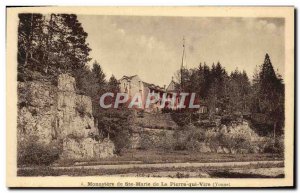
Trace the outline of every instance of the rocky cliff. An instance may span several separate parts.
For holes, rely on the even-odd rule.
[[[36,140],[35,142],[44,146],[51,144],[57,144],[61,150],[60,153],[60,158],[72,159],[97,158],[101,158],[113,156],[114,146],[112,142],[108,140],[104,140],[96,141],[94,136],[98,135],[98,131],[94,125],[94,120],[92,114],[92,103],[90,97],[76,94],[75,89],[75,79],[67,74],[63,74],[58,77],[58,85],[54,86],[49,83],[33,81],[31,82],[18,82],[18,89],[18,151],[28,143],[28,138],[32,138],[34,136]]]

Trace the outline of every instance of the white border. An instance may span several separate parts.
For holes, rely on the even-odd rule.
[[[62,2],[61,0],[41,0],[37,1],[23,0],[10,0],[9,2],[1,0],[0,3],[1,12],[0,19],[1,28],[0,33],[0,42],[2,42],[0,49],[0,58],[1,62],[0,69],[1,76],[0,77],[0,87],[1,91],[0,99],[0,103],[3,108],[0,109],[0,123],[2,127],[0,138],[1,143],[0,147],[2,151],[2,155],[6,153],[6,107],[6,64],[5,59],[6,61],[5,38],[5,6],[14,5],[49,5],[50,2],[53,5],[109,5],[113,6],[120,5],[178,5],[182,6],[193,5],[195,6],[200,5],[255,5],[273,5],[277,6],[282,5],[293,5],[299,8],[300,2],[291,0],[274,0],[271,2],[267,0],[244,0],[240,1],[234,0],[229,1],[203,0],[199,1],[195,0],[186,0],[182,1],[174,0],[168,0],[164,1],[158,0],[145,0],[141,1],[137,0],[130,1],[114,0],[104,0],[100,1],[94,0],[70,0]],[[1,183],[0,192],[8,192],[5,183],[5,175],[6,165],[4,156],[0,159]],[[299,113],[296,118],[298,121],[300,117]],[[218,190],[214,192],[223,192],[223,190]],[[253,190],[256,192],[260,192],[263,190]],[[297,139],[299,139],[300,134],[298,133]],[[42,190],[39,190],[35,192],[42,192]],[[299,55],[299,49],[296,54]],[[51,190],[49,192],[53,192],[56,190]],[[79,190],[85,192],[88,190]],[[124,190],[119,190],[116,192],[120,192]],[[297,25],[299,25],[299,21],[297,21]],[[299,90],[299,83],[297,88]],[[297,158],[299,155],[297,151]],[[299,67],[297,73],[299,73]],[[74,191],[73,189],[68,191]],[[179,191],[185,191],[184,189]],[[173,190],[169,190],[170,192]],[[298,182],[295,183],[299,184]]]

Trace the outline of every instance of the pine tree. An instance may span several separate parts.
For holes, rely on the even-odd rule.
[[[116,76],[112,75],[109,80],[108,83],[108,91],[110,92],[117,93],[119,90],[119,85],[118,80],[114,77]]]
[[[98,84],[101,86],[103,86],[103,90],[105,86],[105,77],[106,77],[99,63],[95,60],[93,64],[92,72],[96,79]]]
[[[77,69],[84,68],[85,64],[90,60],[89,55],[90,50],[89,46],[86,42],[87,34],[83,29],[75,14],[53,14],[49,15],[35,14],[29,14],[19,14],[18,41],[18,65],[19,79],[26,79],[26,75],[22,74],[22,72],[30,71],[31,72],[38,72],[42,74],[47,78],[53,75],[53,78],[56,79],[56,76],[61,73],[67,72],[74,74]],[[27,76],[32,78],[32,74]]]
[[[249,102],[250,86],[250,82],[247,75],[245,71],[241,72],[237,69],[235,71],[231,73],[229,79],[227,83],[227,88],[226,92],[228,95],[228,110],[233,113],[234,112],[239,112],[244,113],[249,112]]]
[[[210,109],[213,114],[216,110],[216,108],[223,110],[225,110],[227,105],[226,89],[226,81],[228,80],[228,76],[226,71],[225,70],[221,65],[219,61],[215,66],[213,63],[209,78],[210,84],[208,91],[208,101],[210,105]]]
[[[41,55],[43,44],[44,37],[43,34],[43,25],[44,19],[41,14],[24,13],[17,15],[19,16],[18,35],[18,53],[17,57],[18,65],[18,80],[26,80],[32,77],[32,75],[29,71],[35,71],[39,70],[43,68],[42,64],[41,64],[39,56]]]
[[[283,128],[284,120],[284,87],[283,80],[277,76],[275,72],[269,56],[270,55],[266,54],[264,62],[260,68],[260,72],[256,76],[254,80],[253,87],[252,85],[254,91],[257,95],[253,97],[257,104],[254,104],[254,109],[252,106],[252,113],[259,113],[263,115],[265,124],[271,124],[273,128],[273,134],[275,139],[277,132],[281,133]]]

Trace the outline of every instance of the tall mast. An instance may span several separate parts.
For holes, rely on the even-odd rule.
[[[183,36],[183,48],[182,61],[181,68],[183,68],[183,65],[185,53],[185,39]]]
[[[180,72],[181,81],[180,79],[181,83],[180,81],[181,91],[183,91],[183,75],[182,77],[183,73],[183,71],[184,65],[183,67],[185,52],[185,39],[183,36],[183,49],[182,60]]]

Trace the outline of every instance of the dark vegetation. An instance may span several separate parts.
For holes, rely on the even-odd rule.
[[[284,118],[284,84],[281,75],[275,73],[270,57],[267,53],[263,62],[256,70],[251,81],[245,71],[240,71],[237,69],[229,74],[220,63],[214,64],[210,67],[204,63],[199,65],[198,68],[188,69],[181,69],[177,76],[180,83],[176,87],[186,92],[196,92],[197,100],[200,105],[207,107],[208,111],[206,115],[200,115],[196,112],[183,109],[184,110],[171,111],[174,121],[181,126],[193,123],[194,125],[201,124],[201,120],[212,120],[221,119],[221,123],[226,125],[236,120],[241,117],[250,121],[252,125],[260,135],[279,135],[283,134]]]
[[[27,140],[25,144],[27,145],[23,145],[21,146],[23,147],[18,149],[17,161],[17,165],[19,166],[26,165],[28,166],[33,165],[42,165],[47,166],[51,164],[58,159],[60,154],[61,154],[61,146],[59,141],[54,141],[51,143],[47,145],[40,144],[38,141],[38,137],[36,136],[29,136],[24,140]],[[21,145],[19,140],[18,142],[18,146]]]

